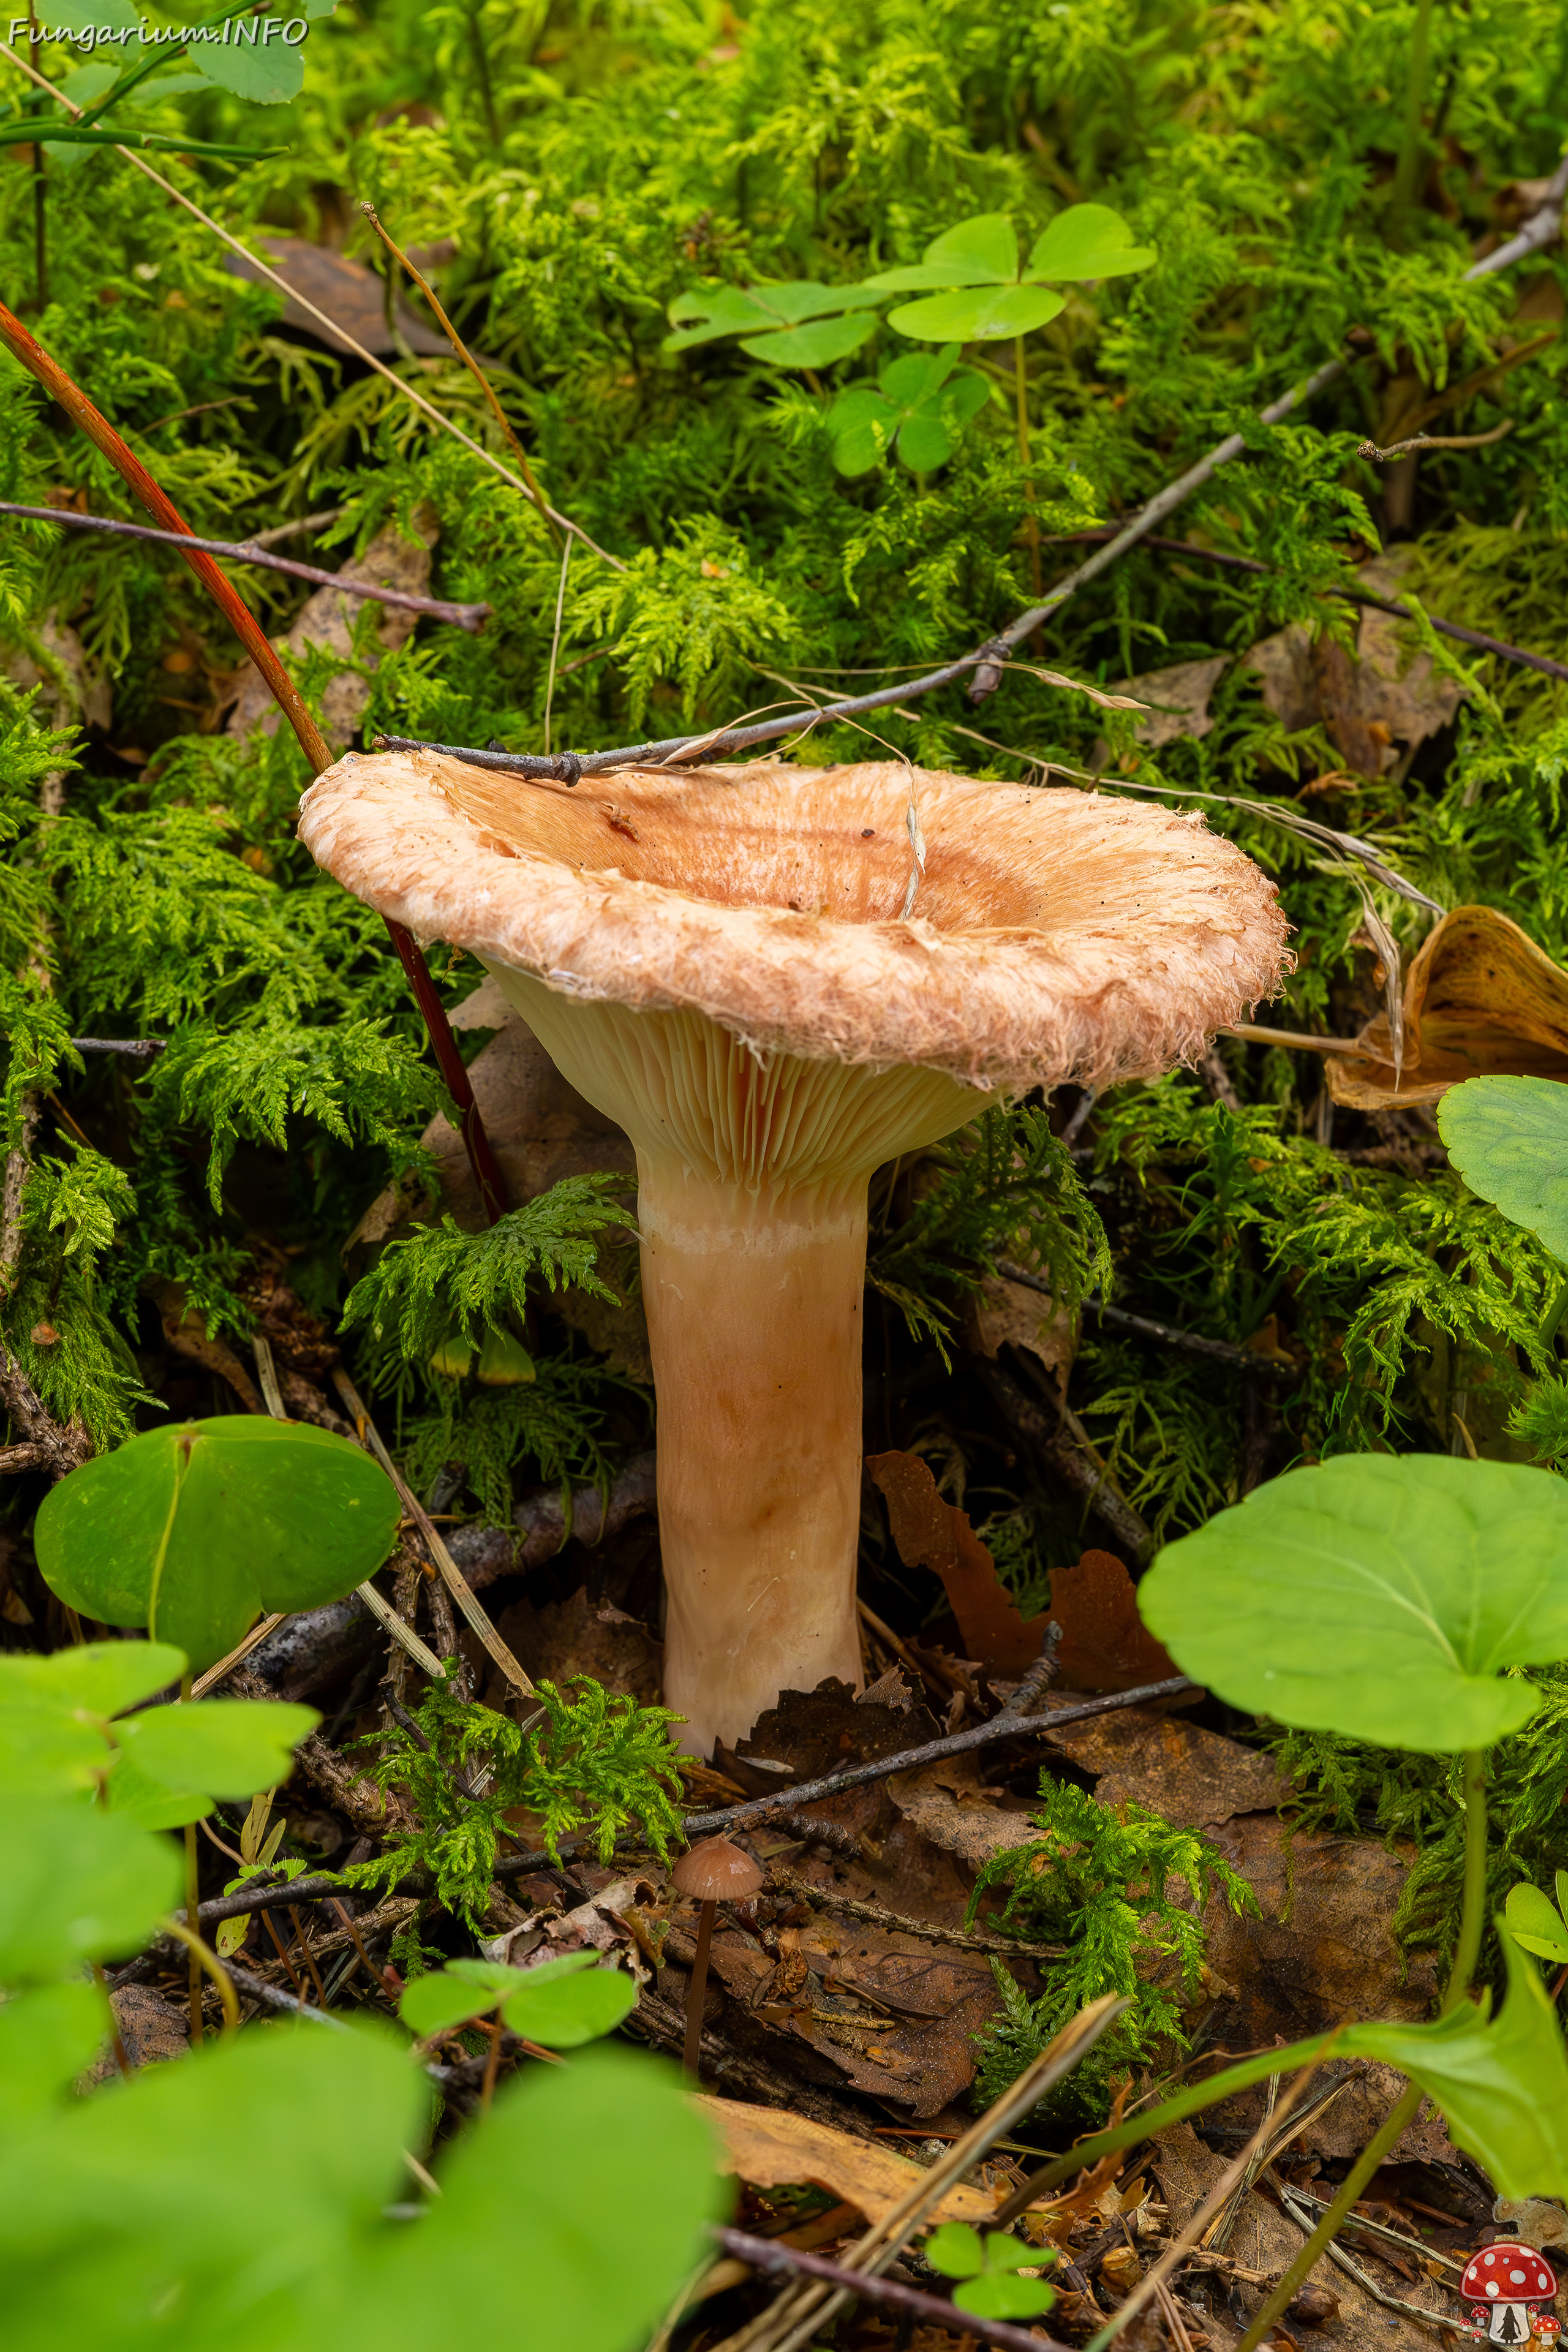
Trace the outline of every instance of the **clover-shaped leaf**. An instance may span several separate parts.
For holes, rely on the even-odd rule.
[[[310,1425],[237,1414],[149,1433],[83,1465],[55,1486],[37,1513],[35,1539],[43,1578],[62,1600],[103,1622],[144,1626],[153,1638],[177,1643],[197,1672],[226,1654],[263,1611],[291,1612],[321,1605],[352,1591],[385,1560],[395,1542],[399,1507],[395,1487],[374,1462],[349,1441]]]
[[[1026,264],[1021,263],[1016,236],[1006,215],[982,215],[958,225],[931,244],[922,263],[878,274],[868,285],[888,292],[942,288],[954,289],[892,310],[889,324],[915,340],[1001,341],[1022,335],[1048,321],[1064,309],[1063,298],[1047,290],[1047,281],[1077,281],[1122,275],[1146,268],[1156,258],[1152,249],[1133,247],[1127,225],[1107,206],[1087,204],[1068,208],[1037,239]]]
[[[743,337],[741,347],[748,355],[779,366],[810,368],[826,365],[861,347],[876,322],[868,313],[879,306],[881,293],[865,286],[826,287],[812,281],[791,281],[744,288],[722,287],[686,293],[670,305],[669,316],[678,331],[666,338],[660,348],[668,354],[729,336]]]
[[[1436,1754],[1487,1747],[1528,1721],[1540,1702],[1537,1689],[1506,1669],[1568,1658],[1568,1484],[1542,1469],[1435,1456],[1346,1455],[1273,1479],[1196,1532],[1165,1547],[1138,1590],[1142,1615],[1184,1670],[1235,1706],[1301,1728],[1331,1730],[1363,1740]]]
[[[959,346],[952,342],[935,353],[908,353],[881,369],[875,387],[854,385],[840,394],[826,416],[836,469],[849,477],[869,472],[894,446],[903,463],[918,474],[932,471],[950,458],[966,424],[990,396],[984,377],[966,368],[954,372]]]
[[[524,1969],[486,1960],[456,1960],[443,1970],[419,1978],[405,1988],[399,2008],[404,2022],[423,2040],[500,2009],[502,2021],[514,2033],[553,2049],[578,2047],[614,2030],[637,2002],[637,1983],[624,1971],[597,1967],[598,1953],[584,1949]]]
[[[1542,1077],[1504,1075],[1475,1077],[1449,1089],[1437,1107],[1438,1128],[1452,1161],[1471,1191],[1495,1204],[1512,1222],[1536,1234],[1553,1255],[1568,1260],[1568,1085]]]
[[[1556,1873],[1557,1905],[1529,1881],[1512,1887],[1505,1904],[1504,1922],[1510,1934],[1527,1951],[1557,1966],[1568,1966],[1568,1870]]]
[[[955,2306],[981,2316],[1005,2319],[1034,2317],[1049,2309],[1057,2299],[1054,2289],[1037,2279],[1017,2276],[1019,2270],[1043,2268],[1056,2260],[1052,2250],[1036,2248],[999,2231],[983,2237],[969,2224],[945,2223],[932,2232],[921,2251],[930,2265],[959,2282],[952,2296]]]

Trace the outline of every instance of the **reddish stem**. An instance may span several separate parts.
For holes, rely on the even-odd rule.
[[[160,487],[111,425],[5,306],[0,302],[0,341],[104,456],[157,525],[186,539],[195,535]],[[387,927],[416,993],[441,1072],[458,1113],[460,1133],[488,1221],[493,1224],[506,1210],[505,1188],[442,1003],[413,940],[404,928],[389,922]],[[331,751],[299,691],[262,629],[211,556],[193,549],[180,552],[234,630],[289,721],[316,777],[332,764]]]

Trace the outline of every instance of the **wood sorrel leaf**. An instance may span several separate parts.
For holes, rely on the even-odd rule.
[[[1568,1087],[1550,1079],[1527,1076],[1486,1076],[1453,1087],[1436,1107],[1437,1125],[1453,1163],[1473,1192],[1495,1203],[1510,1221],[1538,1234],[1553,1255],[1568,1260]]]
[[[1506,1668],[1568,1657],[1568,1485],[1549,1473],[1521,1466],[1429,1456],[1342,1456],[1279,1477],[1162,1552],[1138,1590],[1141,1612],[1184,1671],[1240,1706],[1301,1728],[1331,1730],[1376,1743],[1436,1753],[1489,1746],[1529,1719],[1539,1701],[1527,1681],[1501,1678]]]
[[[395,1489],[372,1459],[346,1440],[312,1426],[237,1414],[150,1433],[83,1465],[54,1487],[38,1512],[35,1538],[40,1571],[58,1597],[101,1622],[145,1626],[152,1637],[177,1643],[197,1672],[232,1649],[262,1611],[296,1611],[323,1604],[353,1590],[389,1557],[399,1515]]]
[[[104,1811],[79,1799],[37,1800],[10,1798],[0,1809],[0,1981],[9,1987],[58,1977],[81,1961],[114,1958],[134,1950],[150,1937],[161,1915],[180,1900],[181,1860],[173,1843],[151,1837],[126,1819]]]
[[[1144,270],[1158,258],[1153,249],[1135,247],[1129,225],[1112,209],[1093,203],[1070,205],[1047,226],[1033,247],[1026,274],[1028,279],[1077,282],[1102,279]]]
[[[1005,341],[1029,332],[1057,316],[1065,306],[1063,297],[1037,285],[1016,285],[954,291],[901,306],[889,314],[889,324],[912,339],[967,341]]]

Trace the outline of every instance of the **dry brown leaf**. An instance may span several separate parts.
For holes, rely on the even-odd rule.
[[[1100,1776],[1094,1793],[1102,1804],[1112,1806],[1130,1801],[1156,1811],[1179,1825],[1199,1828],[1223,1823],[1239,1813],[1273,1811],[1289,1792],[1289,1784],[1268,1756],[1178,1717],[1129,1707],[1050,1733],[1051,1742],[1082,1770]]]
[[[265,258],[293,291],[304,297],[376,356],[393,354],[397,347],[386,326],[384,281],[364,264],[337,251],[300,239],[270,235],[258,239]],[[447,356],[451,349],[445,338],[423,325],[400,298],[396,307],[397,324],[409,348],[421,356]],[[288,299],[279,323],[303,331],[347,356],[350,349],[298,303]],[[259,281],[259,273],[247,256],[226,256],[226,268],[237,277]]]
[[[1169,667],[1118,682],[1105,700],[1108,708],[1142,709],[1145,713],[1133,730],[1133,739],[1141,744],[1156,749],[1181,738],[1199,739],[1210,732],[1215,722],[1208,709],[1209,698],[1231,658],[1223,655]],[[1093,765],[1103,765],[1108,748],[1101,743],[1095,747]],[[1127,699],[1129,689],[1140,699]]]
[[[496,1622],[503,1638],[533,1681],[548,1679],[563,1689],[574,1676],[587,1675],[616,1696],[630,1696],[644,1704],[658,1704],[661,1684],[662,1646],[642,1623],[615,1610],[592,1603],[585,1588],[580,1588],[566,1600],[537,1607],[525,1597],[504,1612]]]
[[[894,1451],[866,1458],[866,1470],[886,1499],[894,1543],[904,1564],[932,1569],[942,1581],[967,1653],[1002,1675],[1022,1675],[1039,1654],[1045,1620],[1026,1623],[999,1579],[988,1549],[973,1531],[966,1514],[942,1499],[928,1465],[918,1455]]]
[[[856,2205],[870,2223],[878,2222],[905,2198],[921,2177],[921,2168],[875,2144],[791,2113],[694,2094],[691,2102],[710,2122],[720,2142],[721,2166],[757,2189],[810,2183]],[[997,2198],[956,2182],[932,2210],[933,2221],[987,2222],[996,2209]]]
[[[1005,1276],[984,1276],[978,1291],[965,1299],[963,1316],[963,1341],[969,1349],[994,1361],[1002,1346],[1009,1345],[1027,1351],[1063,1386],[1077,1356],[1078,1322],[1049,1297]]]
[[[1077,1691],[1117,1691],[1175,1676],[1180,1671],[1159,1643],[1147,1632],[1138,1612],[1133,1584],[1123,1561],[1106,1551],[1086,1550],[1076,1565],[1053,1570],[1051,1576],[1052,1608],[1047,1617],[1035,1622],[1043,1638],[1044,1626],[1054,1621],[1063,1627],[1059,1655],[1061,1686]]]
[[[1404,990],[1405,1064],[1402,1081],[1396,1082],[1388,1022],[1381,1013],[1360,1034],[1364,1055],[1325,1055],[1325,1082],[1335,1103],[1369,1110],[1436,1103],[1451,1085],[1482,1074],[1527,1075],[1568,1081],[1568,975],[1505,916],[1483,905],[1455,908],[1435,926],[1409,967]]]

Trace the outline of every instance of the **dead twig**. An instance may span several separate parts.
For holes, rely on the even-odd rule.
[[[859,2299],[879,2304],[941,2328],[1005,2348],[1005,2352],[1068,2352],[1068,2347],[1047,2335],[970,2313],[934,2294],[890,2280],[858,2273],[813,2252],[792,2247],[779,2240],[762,2239],[729,2227],[713,2227],[711,2234],[725,2252],[763,2276],[802,2275],[841,2288],[846,2301]]]
[[[1430,436],[1420,432],[1384,448],[1368,439],[1359,443],[1356,453],[1360,457],[1380,462],[1388,461],[1411,454],[1447,449],[1464,449],[1491,445],[1501,440],[1513,430],[1516,420],[1510,418],[1487,433],[1458,436]]]
[[[903,1933],[931,1942],[973,1951],[1023,1958],[1060,1958],[1065,1948],[973,1933],[909,1917],[871,1902],[858,1900],[818,1886],[786,1869],[766,1864],[771,1883],[779,1891],[823,1909],[855,1919],[889,1932]]]
[[[266,552],[258,541],[238,542],[205,539],[64,509],[39,508],[0,501],[0,514],[197,551],[281,572],[316,584],[339,588],[346,594],[400,607],[454,625],[475,635],[494,609],[488,604],[462,604],[424,596],[348,577]]]
[[[395,261],[406,269],[431,308],[454,351],[481,389],[496,420],[519,463],[529,493],[544,521],[548,533],[555,546],[570,545],[569,537],[564,539],[532,473],[531,464],[489,380],[451,322],[430,284],[386,230],[371,203],[363,200],[360,209]]]
[[[1373,2300],[1384,2308],[1438,2330],[1453,2328],[1452,2313],[1423,2307],[1385,2292],[1334,2239],[1330,2240],[1325,2249],[1329,2258]],[[1320,2217],[1303,2212],[1295,2200],[1295,2193],[1276,2177],[1275,2181],[1282,2209],[1309,2239]]]
[[[1256,1376],[1295,1381],[1300,1377],[1299,1369],[1240,1347],[1209,1339],[1104,1303],[1096,1293],[1084,1300],[1084,1309],[1112,1328],[1128,1330],[1185,1351],[1199,1354]],[[1052,1294],[1049,1283],[1010,1260],[998,1259],[998,1271],[1005,1277],[1048,1297]],[[1263,1032],[1247,1032],[1254,1036],[1263,1035]]]

